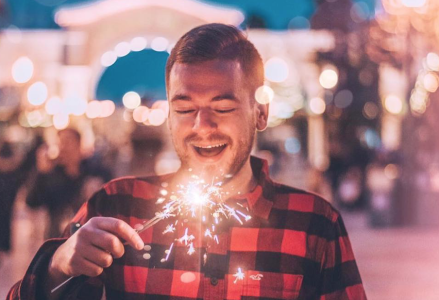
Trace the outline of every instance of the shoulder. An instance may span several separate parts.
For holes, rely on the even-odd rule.
[[[339,218],[340,214],[327,200],[316,194],[304,190],[281,184],[274,183],[275,194],[273,206],[275,208],[292,212],[303,213],[310,215],[313,215],[325,218],[333,223]]]

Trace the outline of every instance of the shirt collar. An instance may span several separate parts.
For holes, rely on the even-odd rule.
[[[252,156],[251,155],[250,161],[254,177],[255,177],[257,181],[257,185],[253,190],[246,194],[240,196],[240,198],[245,198],[253,215],[267,220],[271,211],[273,204],[272,200],[275,193],[274,189],[274,185],[269,175],[269,168],[268,163],[266,160]]]

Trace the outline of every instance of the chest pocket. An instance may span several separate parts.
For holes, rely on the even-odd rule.
[[[267,299],[289,299],[293,300],[298,298],[303,280],[303,275],[299,275],[279,273],[252,271],[248,271],[243,285],[243,292],[241,300],[260,299],[260,298]]]

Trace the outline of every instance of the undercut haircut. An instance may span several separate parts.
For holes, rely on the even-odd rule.
[[[245,76],[246,81],[255,89],[264,84],[264,73],[263,62],[259,53],[255,47],[239,29],[233,26],[215,23],[202,25],[191,30],[185,34],[180,38],[171,52],[166,64],[166,86],[169,92],[169,82],[171,70],[175,63],[188,64],[195,64],[217,59],[223,59],[227,60],[238,61]]]

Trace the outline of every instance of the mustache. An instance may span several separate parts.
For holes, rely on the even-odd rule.
[[[231,144],[232,141],[230,137],[226,135],[219,133],[213,133],[207,137],[203,138],[198,135],[199,134],[193,133],[192,133],[184,139],[185,144],[186,143],[199,143],[203,142],[216,143],[224,143]]]

